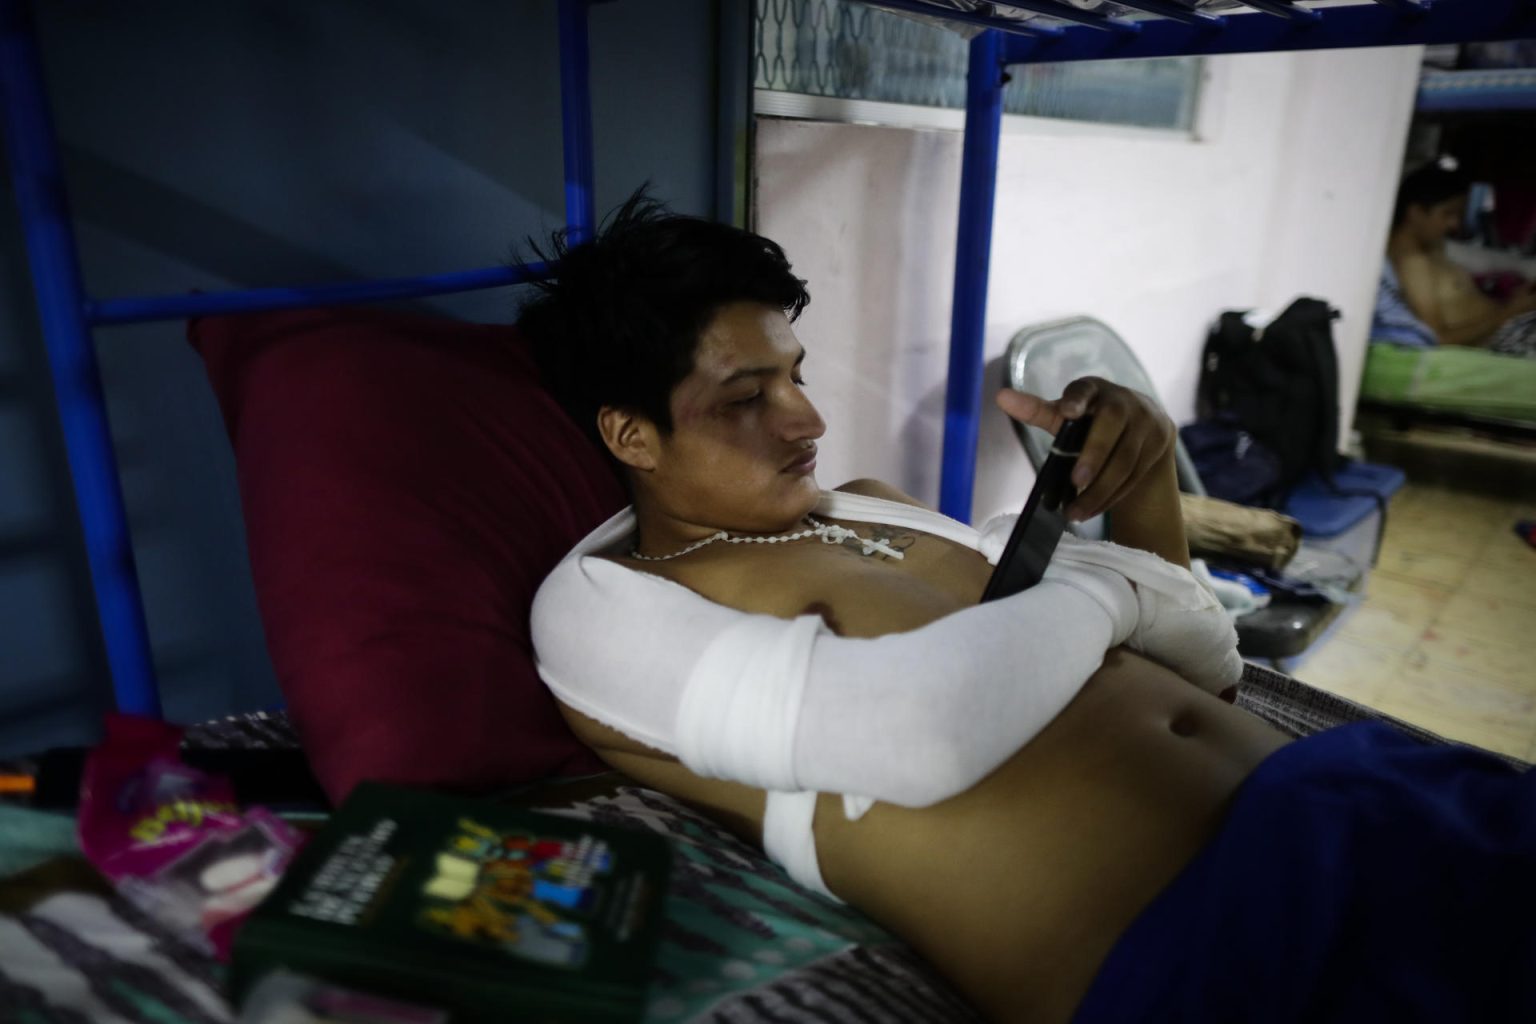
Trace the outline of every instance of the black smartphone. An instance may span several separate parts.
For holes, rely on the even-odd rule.
[[[1062,510],[1077,495],[1070,478],[1091,426],[1092,417],[1085,417],[1065,422],[1052,444],[1050,453],[1039,471],[1035,483],[981,598],[983,602],[1009,596],[1033,586],[1041,580],[1067,523]]]

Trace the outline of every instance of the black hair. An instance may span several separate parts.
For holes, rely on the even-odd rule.
[[[1469,193],[1471,186],[1471,178],[1462,171],[1445,169],[1434,161],[1407,174],[1401,181],[1394,210],[1392,227],[1396,228],[1403,223],[1410,205],[1428,208]]]
[[[739,301],[758,302],[781,309],[793,320],[810,300],[803,280],[795,277],[779,244],[730,225],[673,213],[641,188],[606,219],[593,239],[571,246],[567,230],[555,233],[547,247],[530,241],[535,253],[554,264],[554,277],[536,285],[538,292],[520,311],[519,326],[531,343],[544,383],[580,426],[601,447],[596,417],[601,406],[626,408],[646,416],[665,434],[673,429],[669,400],[674,387],[693,370],[695,351],[703,330],[722,306]]]

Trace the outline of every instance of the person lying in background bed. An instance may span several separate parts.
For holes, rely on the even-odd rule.
[[[1452,261],[1445,252],[1445,240],[1464,221],[1471,183],[1465,174],[1432,163],[1409,173],[1400,184],[1371,334],[1372,340],[1412,346],[1477,346],[1510,355],[1536,356],[1536,284],[1530,283],[1508,300],[1500,303],[1482,292],[1468,271]]]
[[[1536,1015],[1536,779],[1466,747],[1425,747],[1380,724],[1347,727],[1295,742],[1222,699],[1241,672],[1228,618],[1188,572],[1167,420],[1147,398],[1097,379],[1075,381],[1059,399],[1008,394],[1002,405],[1015,418],[1053,431],[1065,417],[1095,416],[1070,513],[1084,518],[1112,508],[1116,544],[1065,540],[1043,582],[1006,600],[977,603],[1009,522],[976,531],[870,479],[825,492],[816,484],[816,443],[826,429],[805,388],[814,366],[791,327],[809,296],[776,243],[731,227],[678,216],[636,195],[586,245],[553,247],[559,270],[519,321],[536,347],[548,385],[623,471],[635,504],[585,539],[548,578],[534,603],[533,632],[540,670],[577,734],[616,770],[701,808],[774,856],[797,880],[856,906],[910,942],[991,1018],[1004,1021],[1514,1019]]]

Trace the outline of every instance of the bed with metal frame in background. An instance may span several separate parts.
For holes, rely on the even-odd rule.
[[[1412,348],[1373,339],[1368,348],[1357,406],[1358,424],[1369,446],[1385,440],[1389,451],[1403,451],[1398,445],[1417,427],[1426,427],[1490,443],[1494,452],[1504,442],[1527,448],[1536,440],[1536,362],[1467,346]],[[1536,67],[1442,69],[1427,67],[1422,71],[1414,108],[1417,115],[1489,114],[1536,111]],[[1529,261],[1522,261],[1522,268],[1529,275]]]

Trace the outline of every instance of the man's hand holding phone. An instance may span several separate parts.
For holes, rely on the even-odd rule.
[[[1081,449],[1091,429],[1092,419],[1086,416],[1080,419],[1065,420],[1053,440],[1050,453],[1038,471],[1035,483],[1002,551],[981,598],[983,602],[1000,599],[1033,587],[1042,580],[1067,524],[1061,509],[1077,495],[1070,477]]]
[[[1006,389],[998,394],[998,404],[1011,418],[1056,436],[1064,421],[1091,416],[1094,423],[1071,478],[1079,496],[1064,510],[1071,521],[1083,521],[1112,509],[1171,459],[1176,432],[1172,423],[1151,398],[1097,377],[1082,377],[1067,385],[1061,397],[1051,402],[1038,396]]]
[[[1093,424],[1071,479],[1079,494],[1063,511],[1069,520],[1082,521],[1112,510],[1112,540],[1149,551],[1186,568],[1189,563],[1180,510],[1173,454],[1177,430],[1153,399],[1098,377],[1082,377],[1070,383],[1057,400],[1005,389],[998,394],[998,406],[1013,419],[1056,435],[1065,421],[1091,416]]]

